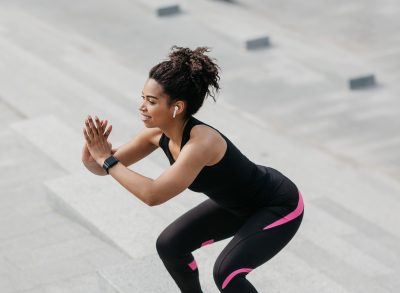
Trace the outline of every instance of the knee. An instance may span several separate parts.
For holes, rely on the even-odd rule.
[[[179,255],[179,246],[178,244],[176,235],[167,229],[166,229],[159,235],[156,241],[156,248],[158,253],[161,258],[165,258],[174,257],[178,255]]]
[[[220,291],[222,291],[224,283],[224,282],[229,274],[224,266],[217,261],[214,265],[213,270],[213,275],[214,281]]]
[[[167,257],[170,254],[171,250],[171,246],[172,248],[170,237],[163,232],[158,237],[156,241],[156,249],[158,253],[161,258]]]
[[[215,263],[213,269],[213,275],[214,281],[217,286],[219,290],[222,290],[223,277],[219,270],[217,263]]]
[[[216,262],[213,269],[213,275],[215,283],[220,291],[224,289],[230,284],[236,280],[236,282],[239,281],[239,278],[245,278],[248,273],[253,270],[250,268],[236,268],[236,269],[229,266],[227,266],[222,263],[221,265]]]

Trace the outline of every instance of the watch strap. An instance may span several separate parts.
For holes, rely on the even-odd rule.
[[[105,170],[108,175],[109,173],[109,169],[115,165],[119,162],[118,159],[113,156],[108,157],[104,162],[102,167]]]

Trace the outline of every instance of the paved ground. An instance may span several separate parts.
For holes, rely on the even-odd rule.
[[[3,126],[0,132],[1,167],[0,188],[0,291],[5,293],[74,292],[105,292],[98,271],[148,254],[146,244],[136,244],[137,236],[130,226],[132,212],[105,209],[111,205],[106,197],[101,197],[106,202],[90,205],[91,196],[96,199],[96,181],[85,180],[73,185],[74,178],[86,178],[79,162],[80,140],[70,138],[78,137],[85,114],[92,113],[108,117],[114,124],[113,142],[116,146],[129,139],[141,126],[136,114],[140,91],[149,68],[164,57],[172,45],[192,46],[209,45],[222,68],[222,90],[217,105],[207,104],[200,116],[225,131],[250,157],[283,170],[303,186],[308,213],[302,230],[287,252],[253,277],[261,292],[285,292],[296,289],[300,292],[395,292],[399,286],[400,261],[398,217],[400,182],[400,140],[399,61],[400,50],[398,6],[395,0],[373,1],[307,1],[237,1],[232,4],[215,1],[181,1],[183,15],[158,19],[148,1],[108,0],[85,0],[72,4],[67,1],[0,0],[0,120]],[[155,232],[181,212],[197,203],[200,199],[186,196],[150,212],[131,202],[137,214],[154,217],[154,231],[143,235],[154,240]],[[348,78],[368,73],[376,74],[378,87],[351,92],[348,88]],[[245,51],[244,41],[263,32],[270,36],[272,45],[268,50]],[[197,256],[209,267],[225,242],[206,249]],[[156,153],[149,162],[161,170],[167,163],[161,153]],[[208,269],[203,268],[206,292],[215,292]],[[78,194],[80,185],[85,187],[85,194]]]

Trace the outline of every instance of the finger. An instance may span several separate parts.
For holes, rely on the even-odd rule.
[[[83,133],[87,144],[90,144],[90,140],[91,142],[89,135],[88,136],[87,132],[85,128],[83,128]]]
[[[100,119],[96,116],[95,117],[95,125],[96,127],[99,131],[99,133],[102,133],[101,128],[101,123]]]
[[[101,120],[100,123],[100,128],[99,133],[102,133],[104,135],[106,120]]]
[[[98,131],[94,123],[93,118],[89,115],[88,119],[89,123],[89,127],[91,128],[93,135],[98,136]]]
[[[105,132],[108,122],[107,120],[104,120],[104,122],[102,126],[102,133],[105,134]]]
[[[94,135],[94,134],[91,127],[90,126],[88,118],[87,120],[86,118],[85,123],[87,135],[91,138],[89,139],[93,139]]]
[[[106,131],[105,130],[104,137],[107,139],[110,134],[112,130],[112,125],[110,125]]]

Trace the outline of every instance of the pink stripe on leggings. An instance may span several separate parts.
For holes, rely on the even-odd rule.
[[[287,215],[282,218],[263,228],[263,230],[275,227],[286,223],[294,219],[300,215],[303,211],[304,207],[302,196],[299,190],[299,199],[298,204],[296,209]]]
[[[193,270],[195,270],[197,268],[197,264],[195,260],[192,261],[192,262],[187,265]]]
[[[222,285],[222,289],[224,289],[235,276],[240,273],[248,273],[252,271],[252,269],[250,268],[241,268],[243,269],[239,269],[231,273],[224,281]]]
[[[214,239],[213,239],[206,241],[201,244],[201,247],[214,243]]]

